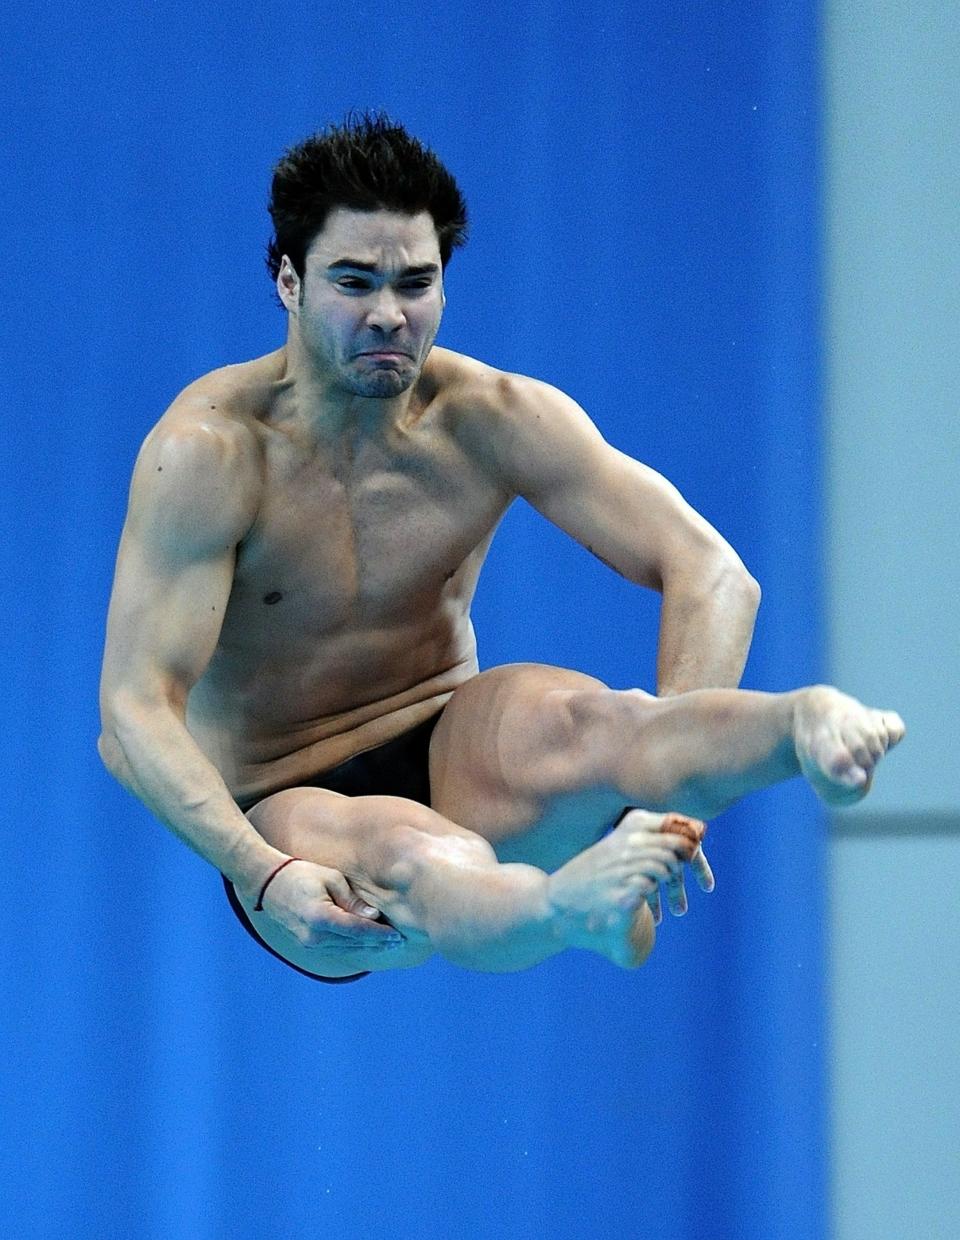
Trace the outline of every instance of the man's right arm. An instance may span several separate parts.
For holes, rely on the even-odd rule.
[[[219,772],[194,741],[185,724],[187,695],[207,666],[217,644],[232,583],[237,546],[253,522],[259,501],[260,474],[255,442],[244,426],[183,419],[161,424],[146,441],[136,464],[111,600],[101,684],[102,732],[98,748],[108,769],[183,841],[218,869],[246,895],[255,896],[272,871],[287,858],[259,835],[238,807]],[[265,909],[305,943],[326,930],[367,940],[378,939],[390,929],[343,909],[358,906],[340,873],[317,866],[314,896],[308,909],[285,908],[286,882],[271,883]]]

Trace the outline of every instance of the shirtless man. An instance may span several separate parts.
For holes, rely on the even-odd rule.
[[[904,734],[901,721],[823,686],[777,695],[738,691],[760,591],[733,551],[662,477],[607,445],[575,402],[546,385],[433,346],[444,302],[443,269],[465,234],[465,206],[453,180],[430,152],[384,118],[365,118],[311,139],[286,155],[275,172],[271,208],[276,234],[268,258],[288,323],[286,347],[257,360],[213,372],[187,387],[148,436],[138,457],[117,565],[103,673],[101,754],[109,769],[179,836],[221,871],[236,912],[259,941],[294,967],[328,981],[417,964],[436,952],[466,967],[494,971],[522,969],[572,945],[591,949],[626,967],[642,962],[652,945],[657,890],[665,880],[673,911],[682,911],[684,862],[709,886],[700,822],[750,791],[802,772],[829,803],[862,797],[879,759]],[[662,592],[657,698],[638,690],[615,691],[575,671],[525,663],[479,673],[469,605],[498,520],[518,494],[630,581]]]

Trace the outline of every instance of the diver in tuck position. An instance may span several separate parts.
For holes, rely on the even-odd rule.
[[[845,804],[865,795],[877,762],[904,734],[900,719],[821,686],[776,695],[738,691],[760,592],[732,549],[660,475],[608,446],[577,404],[551,387],[433,346],[444,303],[443,270],[465,235],[465,208],[455,182],[431,152],[383,117],[329,129],[288,152],[274,172],[269,263],[289,323],[286,346],[264,357],[210,373],[186,388],[149,434],[139,454],[118,558],[103,673],[101,754],[109,769],[181,838],[221,871],[235,912],[261,943],[297,969],[330,981],[419,964],[435,952],[465,967],[491,971],[519,970],[575,945],[629,967],[643,962],[652,947],[662,882],[674,913],[684,911],[683,864],[710,887],[700,823],[751,791],[802,773],[829,804]],[[479,672],[469,605],[497,522],[518,495],[630,581],[662,592],[657,698],[639,690],[616,691],[577,671],[525,663]]]

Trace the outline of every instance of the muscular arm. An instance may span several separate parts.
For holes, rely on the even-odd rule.
[[[185,725],[187,694],[208,664],[217,643],[232,582],[236,546],[255,516],[257,497],[255,464],[242,428],[191,421],[157,428],[144,445],[134,474],[128,515],[118,556],[101,683],[101,756],[112,773],[176,834],[239,886],[250,889],[284,858],[256,833],[235,803],[218,771],[194,742]]]
[[[101,685],[102,732],[98,748],[108,769],[181,839],[226,875],[251,902],[285,855],[267,843],[238,808],[218,770],[196,744],[185,725],[187,697],[215,651],[232,583],[237,545],[251,525],[259,500],[259,466],[254,441],[242,425],[187,418],[161,423],[144,445],[134,474],[129,512],[121,543],[110,610]],[[389,927],[378,924],[338,871],[313,863],[292,882],[289,869],[281,872],[265,896],[264,910],[306,946],[318,946],[333,934],[376,945],[395,936]]]
[[[499,464],[512,478],[517,491],[545,516],[630,581],[662,592],[657,670],[658,692],[662,695],[709,687],[738,686],[750,645],[760,589],[732,548],[663,476],[609,446],[576,403],[547,384],[507,375],[498,380],[496,431]]]

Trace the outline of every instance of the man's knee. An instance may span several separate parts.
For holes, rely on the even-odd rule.
[[[497,764],[504,783],[513,795],[539,801],[554,795],[574,792],[597,782],[604,770],[603,750],[597,726],[611,691],[601,687],[585,689],[557,688],[510,704],[501,720]]]
[[[397,893],[407,892],[416,884],[421,884],[439,869],[451,866],[467,866],[495,861],[493,849],[485,840],[449,821],[427,807],[398,798],[369,796],[353,798],[350,804],[353,832],[362,840],[368,864],[376,868],[378,880]]]
[[[497,865],[496,856],[491,846],[479,836],[460,828],[428,810],[419,814],[424,807],[411,806],[409,813],[402,807],[357,805],[364,839],[364,892],[394,926],[423,946],[436,948],[437,919],[438,911],[449,921],[451,893],[466,882],[469,887],[470,876]]]
[[[641,746],[657,700],[639,691],[618,691],[601,686],[584,689],[554,691],[545,695],[524,730],[524,742],[519,751],[521,768],[531,789],[573,792],[593,787],[617,786],[623,751]]]
[[[605,688],[577,691],[570,695],[566,705],[571,720],[569,728],[570,743],[566,755],[572,775],[586,786],[610,788],[628,795],[641,786],[645,794],[644,806],[651,809],[669,808],[676,790],[672,760],[664,744],[664,730],[661,724],[666,707],[663,701],[639,689],[617,690]]]

